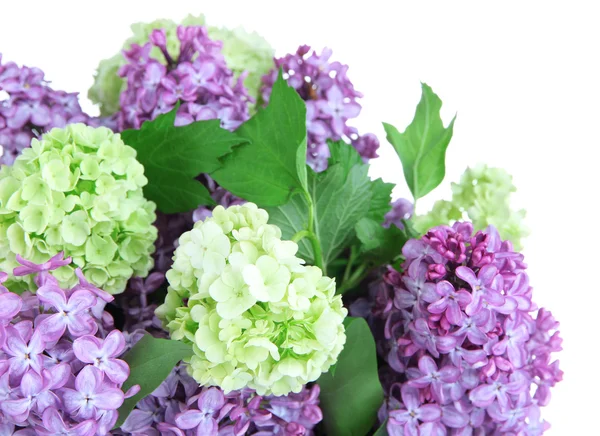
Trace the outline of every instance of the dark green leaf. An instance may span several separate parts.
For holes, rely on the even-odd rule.
[[[441,101],[428,85],[422,82],[422,95],[413,120],[402,134],[391,124],[383,123],[387,134],[388,141],[393,145],[401,160],[406,181],[415,199],[421,198],[438,186],[445,176],[445,153],[453,133],[454,117],[446,129],[444,127],[440,115]]]
[[[178,172],[173,170],[163,169],[162,173],[153,176],[152,182],[143,188],[145,197],[155,202],[160,211],[167,213],[176,213],[188,211],[195,209],[198,205],[210,205],[214,203],[207,188],[199,181],[191,178],[182,178]]]
[[[155,338],[146,334],[124,357],[130,368],[130,375],[122,387],[124,392],[134,385],[140,385],[141,389],[139,393],[125,401],[118,411],[119,418],[114,428],[120,427],[138,402],[151,393],[165,380],[173,368],[180,361],[193,355],[192,346],[179,341]]]
[[[320,405],[323,411],[325,429],[328,436],[364,436],[373,426],[377,417],[377,412],[383,401],[383,390],[378,378],[376,349],[374,340],[366,321],[362,318],[347,318],[345,322],[347,340],[337,362],[335,378],[328,373],[322,375],[317,382],[321,388]]]
[[[280,72],[279,78],[274,84],[268,107],[260,111],[251,119],[239,127],[236,133],[240,136],[248,139],[251,143],[237,147],[229,154],[222,159],[223,167],[210,174],[218,183],[232,193],[249,201],[253,201],[262,207],[271,206],[278,206],[286,203],[294,192],[305,192],[307,185],[306,160],[306,109],[305,104],[293,88],[287,85]]]
[[[388,436],[387,427],[387,419],[378,429],[374,434],[373,436]]]
[[[122,140],[137,151],[137,159],[144,166],[148,184],[144,189],[145,196],[156,203],[159,210],[166,213],[173,213],[189,211],[202,204],[213,204],[208,191],[200,182],[193,179],[202,173],[210,173],[220,167],[219,158],[231,152],[232,147],[247,141],[222,128],[218,120],[199,121],[185,126],[176,127],[174,124],[177,108],[170,112],[160,115],[155,120],[144,122],[140,130],[127,130],[121,133]]]
[[[369,218],[363,218],[357,224],[355,229],[357,236],[361,243],[361,251],[365,258],[377,265],[391,263],[394,258],[401,254],[402,248],[407,241],[407,237],[404,231],[392,224],[389,228],[385,228],[380,224]]]

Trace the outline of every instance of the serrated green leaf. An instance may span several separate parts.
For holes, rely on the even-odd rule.
[[[155,120],[144,122],[139,130],[126,130],[121,133],[122,140],[137,151],[137,159],[144,167],[148,183],[144,188],[145,196],[156,203],[159,210],[165,213],[175,213],[189,211],[202,204],[214,204],[209,193],[203,184],[193,179],[202,173],[210,173],[221,166],[219,158],[231,152],[233,146],[247,142],[233,133],[221,128],[218,120],[199,121],[185,126],[174,126],[177,108],[170,112],[159,115]]]
[[[341,165],[347,175],[351,168],[356,165],[364,164],[362,158],[356,149],[345,142],[341,140],[337,141],[333,141],[327,140],[330,155],[328,162],[328,166],[337,165]]]
[[[200,205],[212,205],[214,202],[208,190],[200,181],[190,178],[181,178],[179,173],[175,171],[164,169],[161,174],[153,175],[153,182],[144,187],[144,193],[145,197],[155,202],[160,211],[171,214],[193,210]],[[177,180],[176,184],[172,180]]]
[[[328,263],[336,258],[343,249],[347,247],[354,238],[354,227],[358,221],[368,213],[371,196],[371,181],[368,176],[368,165],[361,162],[351,166],[347,160],[341,160],[330,166],[325,172],[317,173],[308,169],[308,191],[314,206],[314,232],[321,244],[324,270],[326,271]],[[307,228],[309,204],[304,196],[295,195],[289,202],[282,206],[267,209],[270,215],[270,223],[278,225],[282,229],[283,237],[289,239],[297,232]],[[304,239],[299,242],[299,255],[310,264],[314,264],[314,253],[308,241]],[[344,144],[348,148],[352,148],[348,145]]]
[[[124,392],[135,385],[140,385],[141,389],[139,393],[125,401],[118,411],[119,417],[114,429],[120,427],[139,401],[154,391],[167,377],[175,365],[182,360],[190,357],[193,353],[192,346],[179,341],[155,338],[146,334],[123,358],[128,364],[130,368],[130,374],[122,388]]]
[[[266,207],[269,214],[269,223],[277,225],[281,229],[283,239],[291,239],[297,233],[308,228],[308,204],[306,198],[299,194],[292,196],[289,202],[281,206],[275,207]],[[314,254],[313,249],[308,239],[305,238],[298,241],[298,256],[307,261],[308,264],[314,264]],[[310,177],[315,177],[311,170],[309,170]]]
[[[324,424],[327,436],[364,436],[373,426],[377,417],[377,412],[383,401],[383,391],[378,376],[375,342],[368,325],[363,318],[349,318],[345,321],[347,340],[337,362],[335,378],[328,373],[322,375],[317,382],[321,388],[320,399],[320,406],[323,411]]]
[[[361,243],[361,251],[365,258],[376,264],[380,264],[391,263],[394,258],[401,254],[402,248],[407,241],[407,237],[404,231],[392,224],[389,228],[384,228],[381,224],[367,217],[360,220],[357,224],[355,229],[357,236]]]
[[[454,117],[447,128],[444,127],[440,116],[440,111],[442,103],[440,99],[427,84],[422,83],[422,95],[413,120],[402,134],[391,124],[383,123],[389,141],[395,149],[401,160],[406,181],[415,199],[421,198],[438,186],[445,176],[445,153],[453,133]]]
[[[306,149],[306,105],[295,90],[287,85],[280,72],[279,76],[273,87],[268,107],[260,111],[252,118],[240,126],[236,132],[240,136],[248,139],[250,143],[237,147],[221,160],[223,165],[211,175],[220,185],[237,196],[256,203],[262,207],[282,205],[289,201],[294,192],[306,192],[307,184]]]
[[[381,224],[383,224],[386,215],[391,209],[391,197],[392,191],[395,185],[391,183],[386,183],[381,179],[377,179],[373,181],[371,188],[372,195],[369,210],[367,217]]]

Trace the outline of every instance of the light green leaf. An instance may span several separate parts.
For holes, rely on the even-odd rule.
[[[232,147],[247,141],[226,130],[221,128],[218,120],[199,121],[179,128],[174,125],[177,107],[170,112],[160,115],[155,120],[144,122],[140,130],[127,130],[121,133],[122,140],[137,151],[137,159],[144,167],[148,183],[144,188],[145,196],[156,203],[159,210],[165,213],[173,213],[189,211],[202,204],[214,204],[208,191],[196,178],[200,173],[210,173],[221,166],[219,158],[231,152]]]
[[[237,147],[229,154],[222,159],[223,167],[210,174],[220,185],[237,196],[256,203],[261,207],[282,205],[289,201],[293,193],[307,191],[306,144],[306,105],[295,90],[287,85],[281,73],[274,85],[268,107],[260,111],[252,118],[240,126],[236,132],[240,136],[248,139],[250,143]]]
[[[336,367],[335,378],[328,373],[322,375],[317,382],[321,388],[320,399],[320,405],[323,412],[325,429],[328,436],[365,436],[373,426],[377,417],[377,412],[383,401],[383,391],[378,376],[375,342],[366,321],[362,318],[353,318],[349,317],[345,321],[347,340],[343,350],[339,357]]]
[[[140,385],[141,389],[139,393],[125,401],[118,411],[119,417],[114,429],[120,427],[138,402],[151,393],[165,380],[175,365],[182,360],[189,357],[193,354],[191,345],[179,341],[155,338],[146,334],[124,357],[130,368],[130,375],[122,387],[125,392],[134,385]]]
[[[421,198],[438,186],[445,176],[445,154],[453,133],[454,117],[448,126],[444,128],[440,115],[440,111],[442,103],[440,99],[427,84],[422,83],[422,95],[413,120],[402,134],[391,124],[383,123],[387,136],[388,141],[393,145],[401,160],[406,181],[415,199]]]

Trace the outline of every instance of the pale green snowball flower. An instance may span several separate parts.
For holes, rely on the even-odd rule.
[[[79,124],[72,124],[62,129],[54,128],[38,140],[33,138],[31,148],[26,148],[11,166],[3,166],[0,172],[0,269],[8,271],[17,266],[16,254],[41,264],[60,251],[73,258],[73,265],[64,266],[52,272],[65,288],[78,282],[74,269],[80,267],[89,281],[111,293],[121,293],[131,276],[146,276],[153,265],[152,254],[158,230],[152,225],[155,220],[155,204],[145,199],[141,188],[147,184],[143,166],[136,160],[136,151],[123,143],[119,135],[104,127],[94,128]],[[17,287],[35,289],[33,281],[23,277]]]
[[[318,267],[304,265],[304,261],[296,256],[298,246],[294,242],[281,240],[281,229],[268,223],[268,213],[251,203],[227,208],[216,207],[212,217],[195,224],[194,228],[180,237],[172,268],[166,273],[170,286],[164,303],[156,311],[173,338],[193,344],[194,354],[188,363],[190,372],[200,385],[219,386],[226,392],[247,387],[254,389],[261,395],[270,394],[281,395],[300,391],[303,385],[316,379],[336,362],[346,340],[343,321],[347,314],[340,296],[335,294],[335,280],[324,276]]]
[[[260,94],[261,78],[274,67],[274,48],[261,36],[255,32],[248,32],[240,27],[231,29],[208,26],[209,38],[223,42],[222,52],[228,67],[234,74],[236,78],[245,71],[249,74],[243,82],[249,94],[258,101]],[[100,106],[101,114],[105,116],[112,115],[120,109],[119,96],[126,86],[126,81],[118,75],[118,69],[126,63],[122,51],[112,57],[101,61],[97,68],[93,84],[87,93],[90,100]],[[196,16],[188,15],[180,24],[168,19],[161,19],[148,23],[136,23],[131,26],[133,35],[125,41],[122,50],[129,50],[133,44],[143,45],[149,41],[149,37],[154,29],[164,29],[166,34],[167,50],[175,60],[179,54],[180,42],[177,36],[177,28],[179,24],[186,26],[203,26],[207,24],[204,15]],[[153,47],[150,56],[162,62],[167,63],[158,47]]]
[[[510,203],[511,194],[516,191],[512,178],[505,170],[480,164],[472,168],[467,168],[463,174],[459,183],[452,183],[452,201],[441,200],[435,203],[433,208],[427,215],[414,217],[414,227],[421,232],[425,232],[430,228],[463,219],[467,219],[472,222],[475,230],[483,230],[489,225],[494,225],[498,230],[502,238],[510,240],[516,250],[520,250],[522,245],[522,239],[528,235],[528,231],[524,224],[525,210],[512,210]]]

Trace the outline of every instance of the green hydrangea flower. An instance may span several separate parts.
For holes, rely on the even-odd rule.
[[[202,385],[217,385],[227,392],[248,387],[256,390],[259,395],[272,394],[281,395],[300,391],[305,383],[315,380],[335,362],[346,340],[343,321],[347,314],[340,296],[335,294],[335,281],[323,275],[318,267],[303,265],[305,261],[295,256],[298,248],[295,242],[281,240],[281,229],[268,223],[268,213],[250,202],[241,206],[215,207],[212,218],[196,223],[193,229],[180,237],[172,268],[166,275],[170,285],[165,302],[156,311],[173,339],[192,343],[195,355],[189,361],[191,375]]]
[[[136,151],[123,143],[119,135],[104,127],[94,128],[79,124],[72,124],[62,129],[55,128],[42,136],[41,140],[33,139],[30,148],[25,149],[12,166],[3,166],[0,172],[0,268],[7,272],[18,266],[16,254],[37,263],[42,263],[61,251],[73,258],[73,265],[62,267],[52,273],[64,287],[72,287],[78,280],[74,271],[79,266],[89,281],[113,294],[122,292],[131,276],[146,276],[153,265],[152,254],[158,230],[152,225],[156,218],[155,203],[145,200],[141,188],[147,184],[143,166],[136,160]],[[34,289],[34,282],[30,280],[14,284],[22,288]]]
[[[247,71],[248,75],[244,83],[250,95],[258,101],[262,76],[268,73],[274,66],[274,50],[266,40],[255,32],[248,32],[240,27],[232,29],[213,27],[208,26],[208,33],[211,39],[223,41],[223,47],[222,51],[228,66],[234,73],[237,78],[242,72]],[[127,82],[118,75],[118,70],[125,62],[124,56],[120,53],[112,57],[101,61],[95,74],[94,83],[87,93],[91,101],[99,105],[102,116],[110,116],[119,110],[119,97]],[[172,58],[177,58],[179,51],[180,43],[176,33],[178,23],[168,19],[162,19],[147,23],[137,23],[130,26],[133,34],[125,43],[122,50],[128,49],[134,44],[142,45],[149,41],[149,36],[154,29],[165,28],[167,43],[167,49]],[[182,20],[181,25],[192,26],[202,26],[206,24],[204,15],[196,16],[190,15]],[[151,52],[150,56],[164,63],[164,57],[158,48],[154,47]]]
[[[522,248],[521,240],[529,234],[523,222],[526,213],[523,209],[515,211],[510,207],[510,195],[517,190],[512,181],[512,177],[503,169],[490,167],[481,164],[473,168],[468,168],[463,174],[459,183],[452,183],[452,201],[441,200],[435,203],[432,210],[428,214],[414,218],[414,225],[416,230],[423,232],[432,227],[450,223],[457,220],[466,219],[470,220],[476,230],[483,230],[489,225],[494,225],[498,230],[502,238],[510,240],[517,251]]]

